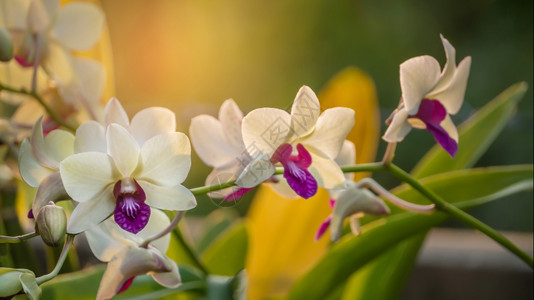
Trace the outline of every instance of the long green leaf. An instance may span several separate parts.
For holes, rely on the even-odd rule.
[[[202,256],[202,260],[207,270],[212,274],[227,276],[233,276],[239,272],[244,267],[248,241],[246,228],[244,222],[238,221],[224,233],[206,249]]]
[[[358,269],[391,247],[405,239],[427,230],[445,220],[449,216],[440,212],[424,215],[406,212],[377,220],[363,226],[361,236],[355,237],[346,235],[341,241],[334,245],[327,255],[294,285],[288,299],[323,299],[339,285],[343,283]],[[446,200],[452,203],[457,203],[462,208],[468,208],[501,198],[532,187],[533,172],[532,165],[520,165],[522,166],[498,167],[455,171],[426,178],[422,180],[423,184],[442,196]],[[412,202],[422,201],[422,197],[410,187],[403,186],[395,190],[397,196]]]
[[[419,162],[411,173],[417,178],[421,178],[444,172],[472,167],[486,151],[500,133],[507,123],[516,112],[518,102],[522,99],[528,87],[525,83],[518,83],[508,88],[459,126],[459,140],[460,146],[457,154],[453,160],[439,145],[435,145]],[[393,299],[399,296],[405,283],[409,276],[416,260],[417,254],[425,239],[427,232],[423,232],[399,244],[368,264],[354,275],[344,294],[344,299]],[[378,281],[383,288],[377,289],[374,283]]]

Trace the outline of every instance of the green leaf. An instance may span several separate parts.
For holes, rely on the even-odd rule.
[[[95,298],[103,274],[105,270],[105,265],[100,265],[79,271],[60,275],[53,280],[42,285],[42,299],[72,299],[91,300]],[[203,289],[205,285],[204,281],[198,270],[189,266],[180,265],[179,269],[183,284],[174,289],[168,289],[158,284],[148,275],[137,276],[128,290],[113,299],[136,299],[137,296],[140,299],[156,299],[171,294],[188,290],[194,290]],[[153,293],[157,293],[158,297],[151,297]]]
[[[405,239],[427,230],[448,218],[447,214],[437,211],[428,215],[416,214],[407,212],[394,215],[374,221],[362,227],[362,235],[356,237],[347,235],[330,249],[324,258],[294,285],[288,299],[323,299],[339,285],[344,283],[355,271],[391,247]],[[446,200],[464,209],[483,204],[523,190],[532,188],[533,172],[532,165],[522,165],[507,167],[496,167],[455,171],[441,174],[423,179],[422,183],[440,195]],[[422,197],[408,185],[404,185],[394,191],[397,196],[412,202],[418,202],[423,201]]]
[[[417,179],[444,172],[472,167],[485,152],[515,113],[518,104],[527,90],[527,84],[519,83],[508,88],[458,127],[460,148],[457,154],[453,160],[439,145],[435,145],[417,164],[412,173]],[[414,265],[419,250],[425,239],[427,232],[423,232],[402,242],[368,264],[353,276],[344,295],[344,299],[392,299],[398,297]],[[383,288],[377,289],[375,284],[378,280]]]
[[[229,209],[219,209],[214,211],[204,218],[203,219],[204,228],[206,228],[205,232],[202,237],[198,242],[196,248],[198,253],[203,253],[225,230],[229,228],[232,224],[238,217],[238,215],[235,210]]]
[[[244,268],[248,242],[246,227],[243,221],[238,221],[221,235],[211,245],[203,254],[201,258],[207,270],[212,274],[228,276],[233,276]]]
[[[500,133],[507,123],[516,112],[518,103],[522,98],[527,90],[527,84],[522,82],[509,87],[478,111],[458,128],[459,134],[459,148],[456,156],[452,158],[437,144],[421,159],[412,172],[412,175],[418,178],[423,178],[427,176],[449,171],[472,167],[486,151]]]

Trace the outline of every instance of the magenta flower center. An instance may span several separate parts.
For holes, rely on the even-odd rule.
[[[308,170],[308,169],[312,162],[312,159],[310,154],[302,144],[297,144],[297,155],[293,154],[293,146],[289,144],[281,144],[270,159],[273,164],[280,162],[284,168],[284,177],[287,181],[288,185],[300,196],[307,199],[316,194],[318,187],[316,181]]]
[[[150,215],[150,208],[146,203],[145,205],[146,196],[142,188],[134,179],[124,178],[116,183],[113,190],[113,193],[116,199],[116,206],[114,212],[114,218],[116,222],[121,228],[134,234],[142,230],[148,222]]]

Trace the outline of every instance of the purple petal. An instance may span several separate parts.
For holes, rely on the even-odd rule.
[[[310,153],[307,150],[302,144],[298,144],[297,146],[298,156],[290,158],[297,163],[300,168],[308,168],[311,164],[312,161]]]
[[[248,192],[254,188],[240,188],[223,198],[227,202],[235,201],[236,200],[240,198]]]
[[[336,200],[332,198],[329,199],[329,204],[330,208],[331,208],[333,209],[335,205]]]
[[[131,285],[135,277],[132,277],[130,278],[124,282],[120,288],[117,292],[116,294],[119,294],[127,290]]]
[[[458,145],[456,141],[450,137],[446,131],[442,128],[440,124],[445,118],[447,114],[446,110],[442,104],[438,100],[423,99],[421,103],[420,107],[415,117],[418,118],[426,124],[426,129],[432,133],[436,141],[453,157],[454,157],[458,149]]]
[[[292,152],[292,147],[291,145],[286,143],[279,146],[275,152],[273,154],[271,158],[271,163],[275,164],[279,162],[283,162],[282,163],[289,160]]]
[[[31,209],[28,211],[27,218],[31,219],[35,219],[34,218],[33,210]]]
[[[301,169],[294,163],[290,161],[284,167],[284,177],[287,181],[290,187],[300,196],[307,199],[315,195],[318,189],[317,182],[313,177],[310,172],[306,169]]]
[[[322,223],[316,233],[315,237],[315,241],[318,241],[326,231],[328,227],[329,227],[332,219],[332,215],[329,215]]]

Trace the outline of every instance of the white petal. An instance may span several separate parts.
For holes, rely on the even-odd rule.
[[[109,186],[93,199],[86,202],[79,203],[74,209],[70,217],[67,227],[67,232],[73,234],[82,232],[94,227],[112,214],[115,208],[115,199],[112,192],[112,186]]]
[[[42,116],[35,124],[32,129],[32,133],[30,141],[31,145],[31,149],[35,158],[40,164],[53,170],[58,170],[59,161],[51,155],[44,138],[42,126]]]
[[[243,141],[241,130],[241,126],[243,117],[243,114],[233,99],[227,99],[222,105],[219,111],[219,120],[221,124],[224,136],[229,144],[233,147],[234,151],[239,152],[245,152],[245,147]]]
[[[41,116],[45,115],[46,113],[41,104],[36,101],[28,99],[28,101],[26,101],[20,105],[12,116],[11,121],[18,124],[29,126],[33,126]]]
[[[66,191],[75,201],[82,202],[88,201],[94,198],[111,185],[121,178],[112,160],[107,154],[95,152],[85,152],[70,156],[61,162],[60,167],[61,176]]]
[[[77,128],[74,146],[74,150],[76,153],[87,152],[98,152],[107,153],[107,147],[106,143],[105,130],[103,126],[99,123],[95,121],[91,120],[84,123]]]
[[[124,245],[121,243],[110,233],[107,225],[112,222],[112,217],[91,228],[84,233],[87,239],[90,248],[94,255],[100,260],[104,262],[109,262],[120,250],[124,248]]]
[[[408,116],[407,110],[403,108],[397,111],[394,116],[391,123],[385,133],[383,137],[384,140],[390,143],[402,141],[412,128],[412,126],[407,122]]]
[[[271,156],[281,144],[288,142],[288,137],[292,135],[291,128],[291,116],[286,112],[282,110],[273,108],[260,108],[252,111],[243,118],[242,129],[243,139],[247,152],[253,157],[264,155]]]
[[[171,186],[169,187],[156,185],[140,179],[138,182],[143,189],[146,195],[146,204],[152,207],[160,209],[177,211],[188,210],[196,207],[196,200],[191,191],[181,185]]]
[[[420,104],[425,95],[431,91],[438,81],[440,74],[440,65],[432,56],[420,56],[418,57],[412,58],[404,62],[400,66],[400,80],[403,100],[409,115],[413,115],[417,113]]]
[[[449,115],[447,115],[443,121],[440,124],[450,137],[458,143],[458,132],[456,127]]]
[[[19,167],[20,173],[25,182],[29,185],[33,187],[38,187],[40,183],[48,176],[54,173],[54,171],[50,169],[44,167],[38,163],[33,154],[30,144],[27,140],[24,140],[21,145],[19,153]]]
[[[0,13],[0,25],[9,29],[15,28],[17,29],[26,28],[26,19],[29,7],[31,2],[27,0],[4,0],[0,2],[2,10],[7,13]]]
[[[54,18],[58,9],[60,0],[39,0],[35,1],[32,1],[29,7],[28,15],[27,20],[28,27],[34,32],[42,32],[47,29]]]
[[[74,153],[74,136],[69,132],[57,129],[52,131],[46,136],[44,140],[47,152],[55,161],[60,162],[67,157]]]
[[[447,59],[439,80],[435,87],[433,89],[431,93],[439,93],[448,87],[449,84],[456,71],[456,60],[455,55],[456,53],[454,48],[447,39],[445,39],[440,33],[440,37],[445,50],[446,58]]]
[[[444,106],[449,114],[456,114],[462,106],[470,70],[471,62],[471,57],[466,57],[461,61],[456,70],[456,72],[450,81],[446,89],[438,93],[432,92],[428,97],[432,99],[436,99],[440,101]]]
[[[129,130],[140,145],[149,139],[159,134],[163,133],[176,132],[176,125],[175,114],[168,109],[159,107],[149,107],[151,108],[144,109],[138,112],[132,119]]]
[[[309,151],[312,158],[312,163],[309,168],[309,172],[313,175],[319,186],[328,189],[338,188],[342,187],[345,180],[344,175],[339,166],[331,159],[327,155],[312,147],[305,148]]]
[[[75,82],[75,76],[72,59],[72,55],[69,53],[62,47],[58,44],[53,42],[48,42],[48,48],[49,54],[43,62],[46,68],[51,74],[53,79],[58,83],[59,87],[62,92],[65,87]],[[73,95],[69,95],[69,99],[67,99],[69,103],[74,103]]]
[[[79,89],[84,101],[85,106],[89,106],[89,109],[94,110],[92,106],[100,105],[100,99],[103,92],[105,80],[105,71],[102,65],[97,61],[91,59],[75,57],[72,61],[73,63],[73,68],[79,83]]]
[[[271,162],[269,157],[265,155],[256,158],[249,163],[245,168],[236,181],[236,184],[241,187],[250,188],[254,187],[260,184],[271,177],[275,173],[275,168]]]
[[[321,114],[317,121],[314,132],[310,136],[303,139],[300,142],[305,145],[310,145],[326,154],[333,159],[338,155],[343,145],[344,140],[354,125],[354,111],[351,109],[343,107],[337,107],[335,108],[327,109]],[[299,143],[298,139],[295,143]]]
[[[186,178],[189,172],[191,165],[191,159],[190,154],[191,150],[189,140],[185,134],[177,132],[159,134],[144,143],[141,149],[141,153],[142,167],[141,172],[138,176],[134,176],[151,182],[159,185],[170,186],[182,183]]]
[[[354,143],[348,140],[345,140],[342,147],[341,151],[335,159],[335,161],[338,165],[342,166],[347,165],[351,165],[355,164],[356,158],[356,151]],[[345,173],[345,178],[348,180],[352,181],[354,177],[354,173],[350,172],[349,173]]]
[[[165,213],[157,209],[151,209],[151,214],[148,222],[146,226],[139,232],[136,234],[143,240],[152,237],[159,233],[169,226],[171,222]],[[171,237],[171,234],[167,234],[162,237],[150,243],[151,246],[153,246],[163,253],[166,253],[168,249]]]
[[[112,157],[117,168],[123,177],[129,177],[138,166],[140,155],[140,151],[139,146],[130,133],[123,127],[117,124],[111,124],[108,128],[106,135],[107,149],[108,154]]]
[[[95,5],[88,3],[75,2],[66,4],[59,9],[52,33],[57,39],[62,44],[70,49],[78,51],[83,51],[88,50],[94,46],[98,40],[102,31],[104,23],[104,14],[101,9]]]
[[[204,163],[212,167],[217,167],[225,164],[235,159],[236,156],[240,154],[235,152],[235,151],[225,138],[225,134],[221,123],[213,117],[208,115],[200,115],[195,117],[191,120],[191,124],[189,130],[192,144],[197,154]]]
[[[169,288],[174,288],[180,285],[181,284],[181,280],[177,265],[176,264],[173,260],[167,258],[168,261],[172,268],[170,272],[163,272],[153,273],[152,275],[153,279],[161,285],[166,287]]]
[[[128,129],[129,123],[129,119],[124,109],[120,103],[117,98],[113,97],[107,103],[104,110],[105,126],[107,129],[107,126],[113,123],[116,123]]]
[[[320,113],[320,106],[318,98],[311,88],[307,86],[302,86],[298,92],[292,106],[291,113],[291,127],[296,137],[304,136],[313,130]]]

